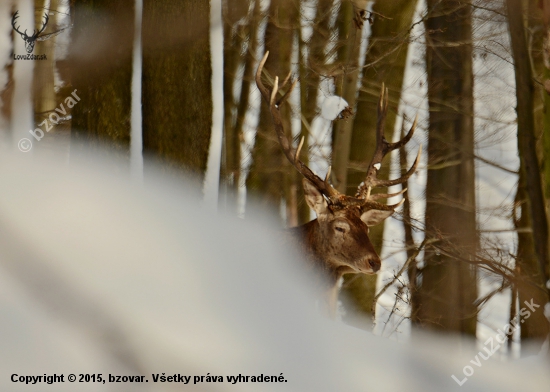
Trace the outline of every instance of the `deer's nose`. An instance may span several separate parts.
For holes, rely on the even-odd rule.
[[[378,272],[380,269],[381,265],[381,261],[378,259],[371,259],[368,261],[371,268],[374,273]]]

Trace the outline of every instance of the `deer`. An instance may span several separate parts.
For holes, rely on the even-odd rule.
[[[16,25],[16,21],[19,16],[17,10],[12,18],[12,26],[14,30],[19,34],[25,42],[25,47],[28,54],[32,53],[36,41],[39,40],[39,36],[45,29],[47,25],[49,18],[47,12],[44,16],[44,22],[40,30],[33,30],[33,35],[29,36],[27,34],[27,29],[23,32],[19,31],[18,27]]]
[[[369,227],[379,224],[392,215],[405,199],[393,205],[383,204],[375,201],[403,194],[407,187],[396,193],[372,193],[372,189],[405,183],[416,170],[421,156],[422,146],[420,146],[415,161],[406,173],[400,177],[392,180],[378,179],[377,175],[383,158],[392,151],[402,147],[410,141],[416,128],[417,116],[408,132],[400,141],[389,143],[384,136],[385,121],[388,108],[388,90],[382,86],[378,107],[378,114],[376,130],[376,148],[367,170],[365,180],[359,185],[355,196],[348,196],[337,191],[330,183],[331,166],[323,180],[298,158],[304,142],[303,137],[295,150],[285,131],[280,109],[290,95],[297,82],[292,82],[288,90],[283,94],[279,94],[279,78],[275,77],[273,87],[269,90],[262,82],[262,72],[270,51],[267,51],[258,66],[255,77],[256,84],[270,111],[273,125],[280,146],[287,159],[301,175],[306,203],[315,213],[317,218],[303,225],[287,230],[309,265],[321,279],[329,315],[333,320],[336,316],[338,289],[338,283],[344,274],[356,273],[375,274],[381,269],[381,260],[369,238]],[[284,88],[290,79],[290,73],[281,86]]]

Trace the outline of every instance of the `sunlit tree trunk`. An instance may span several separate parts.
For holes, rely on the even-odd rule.
[[[405,247],[406,251],[408,265],[407,270],[408,279],[409,301],[410,312],[409,317],[411,322],[414,324],[418,324],[419,296],[417,292],[418,288],[417,282],[418,268],[417,256],[415,250],[415,243],[413,239],[413,225],[411,211],[411,207],[413,204],[410,197],[405,197],[402,215],[404,230]],[[402,147],[399,152],[401,169],[402,174],[406,174],[407,159],[407,155],[405,147]],[[401,139],[405,136],[403,127],[401,133]],[[407,188],[412,189],[408,186],[409,182],[407,182]]]
[[[255,30],[257,21],[250,18],[246,19],[248,12],[249,0],[224,0],[222,5],[224,44],[224,84],[223,88],[224,94],[224,128],[221,165],[220,172],[220,185],[225,191],[220,193],[222,208],[235,212],[237,211],[237,192],[239,184],[241,160],[240,147],[240,139],[237,133],[237,126],[236,113],[240,100],[235,101],[234,90],[236,86],[238,70],[243,64],[248,54],[247,50],[243,52],[243,46],[247,46],[246,39],[253,40],[248,31]]]

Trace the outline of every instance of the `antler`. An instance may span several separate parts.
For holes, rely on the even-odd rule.
[[[388,143],[384,138],[383,131],[387,109],[387,89],[384,97],[384,87],[382,91],[378,112],[377,135],[377,146],[375,154],[369,166],[366,181],[359,187],[356,197],[347,196],[339,192],[329,184],[329,180],[331,171],[330,167],[324,180],[312,172],[310,168],[299,159],[300,151],[303,145],[304,139],[300,141],[298,147],[295,151],[285,132],[280,112],[280,106],[285,102],[298,81],[294,81],[286,93],[277,100],[277,95],[279,91],[278,77],[275,77],[274,85],[271,91],[265,87],[261,79],[261,74],[269,53],[268,50],[259,64],[256,74],[256,83],[264,99],[269,106],[278,140],[285,155],[292,165],[324,195],[330,205],[341,207],[350,206],[357,206],[363,209],[374,209],[388,211],[393,211],[403,203],[404,199],[397,204],[389,205],[379,203],[374,200],[381,198],[387,198],[404,193],[408,189],[392,194],[384,194],[370,195],[370,191],[373,186],[388,186],[405,182],[414,172],[419,162],[420,150],[415,162],[409,171],[401,178],[394,180],[377,180],[376,175],[383,157],[389,152],[402,146],[412,138],[416,124],[416,119],[408,134],[401,141],[394,143]],[[289,73],[283,84],[283,88],[287,83],[290,77]]]
[[[35,33],[33,35],[34,38],[38,37],[38,35],[42,33],[44,31],[49,20],[49,19],[47,12],[44,16],[45,20],[41,29]]]
[[[342,195],[329,184],[330,172],[330,167],[324,180],[312,172],[312,170],[299,159],[300,151],[303,145],[304,139],[300,141],[297,150],[294,150],[285,132],[280,110],[280,106],[286,101],[298,81],[294,81],[288,90],[281,98],[277,99],[277,94],[279,90],[278,81],[278,77],[275,77],[273,88],[271,91],[265,87],[261,79],[262,71],[269,54],[268,50],[259,64],[256,74],[256,83],[264,99],[269,106],[279,143],[286,157],[296,169],[320,191],[328,200],[330,204],[337,204],[341,202]],[[290,78],[290,73],[283,83],[282,88],[286,85]]]
[[[417,115],[407,135],[397,142],[393,143],[388,142],[384,136],[384,128],[388,105],[388,89],[382,85],[378,108],[378,116],[376,134],[376,149],[368,168],[366,178],[360,185],[355,197],[365,200],[389,197],[395,196],[404,192],[406,188],[398,193],[373,195],[370,194],[373,187],[388,187],[394,185],[403,183],[415,172],[419,162],[421,154],[422,146],[419,147],[417,156],[411,168],[401,177],[393,180],[382,180],[377,178],[377,173],[381,166],[382,159],[390,152],[403,146],[412,138],[417,124]]]
[[[19,31],[18,27],[16,25],[16,21],[19,16],[18,13],[18,11],[16,11],[12,18],[12,26],[14,30],[22,36],[28,37],[26,33],[27,30],[23,33]]]

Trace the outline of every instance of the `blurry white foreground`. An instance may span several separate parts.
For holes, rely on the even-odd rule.
[[[75,161],[76,151],[69,165],[50,163],[22,153],[0,157],[0,391],[8,391],[268,391],[542,391],[550,385],[548,364],[537,358],[508,364],[489,359],[478,367],[469,363],[477,352],[457,352],[450,341],[426,337],[412,345],[398,344],[317,316],[302,275],[285,261],[264,218],[241,220],[215,215],[201,209],[196,185],[169,179],[151,181],[152,174],[145,177],[145,189],[134,187],[125,175],[116,175],[115,166],[90,159]],[[78,375],[75,383],[25,385],[10,382],[11,374],[40,376],[53,374]],[[144,375],[148,383],[78,383],[79,374],[101,374],[105,380],[110,375]],[[282,373],[287,383],[229,383],[226,376],[278,376]],[[153,382],[153,374],[192,376],[190,384]],[[470,364],[476,373],[460,388],[450,375],[463,379],[462,368]],[[194,376],[223,376],[223,382],[193,384]]]

